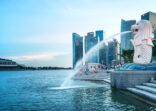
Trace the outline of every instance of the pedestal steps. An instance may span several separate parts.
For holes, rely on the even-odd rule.
[[[152,80],[151,83],[155,83],[156,85],[156,80]]]
[[[138,95],[142,96],[151,100],[155,102],[156,102],[156,81],[154,81],[156,80],[152,81],[148,83],[144,83],[141,85],[137,85],[133,88],[127,88],[127,90]]]
[[[151,87],[156,88],[156,84],[152,83],[143,83],[143,85]]]

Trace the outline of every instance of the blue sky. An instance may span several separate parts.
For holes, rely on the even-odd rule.
[[[0,0],[0,57],[12,59],[19,63],[28,65],[33,66],[62,66],[66,67],[71,66],[72,60],[72,45],[71,47],[72,39],[72,33],[75,32],[79,33],[80,35],[84,35],[88,32],[98,30],[104,30],[106,36],[112,35],[112,34],[120,32],[120,22],[122,18],[128,20],[133,19],[140,20],[140,15],[144,13],[149,11],[156,12],[155,6],[156,2],[155,0]]]

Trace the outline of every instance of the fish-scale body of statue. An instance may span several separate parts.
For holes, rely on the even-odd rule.
[[[142,20],[140,21],[131,27],[133,34],[134,32],[134,37],[131,41],[134,47],[134,54],[133,61],[134,63],[143,64],[149,64],[151,62],[152,54],[152,49],[153,45],[152,41],[153,35],[153,31],[152,26],[150,22],[146,20]]]

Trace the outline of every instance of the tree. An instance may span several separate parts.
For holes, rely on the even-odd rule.
[[[156,57],[156,42],[153,42],[154,46],[153,48],[153,52],[152,52],[154,57]]]
[[[134,50],[129,50],[131,49],[127,50],[123,50],[123,52],[122,56],[124,60],[124,63],[132,63],[133,61]]]

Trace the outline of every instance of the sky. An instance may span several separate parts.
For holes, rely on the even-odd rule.
[[[105,37],[120,32],[120,27],[121,19],[130,20],[140,20],[140,16],[145,13],[149,11],[156,12],[156,0],[0,0],[0,57],[14,60],[20,64],[24,64],[30,66],[49,66],[68,67],[72,66],[72,33],[75,32],[83,36],[88,32],[99,30],[104,30]]]

